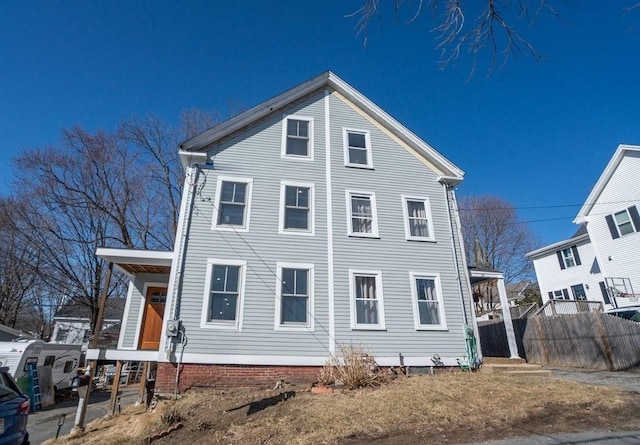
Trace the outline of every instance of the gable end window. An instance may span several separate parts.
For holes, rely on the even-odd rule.
[[[442,330],[446,329],[446,325],[439,276],[436,274],[422,274],[410,273],[411,283],[411,289],[414,313],[415,330]]]
[[[351,325],[352,329],[386,330],[385,325],[382,284],[382,273],[379,271],[356,271],[350,270],[349,273],[350,284],[349,282],[351,307]]]
[[[313,118],[304,116],[290,115],[283,118],[283,125],[282,158],[288,158],[313,160]]]
[[[561,270],[581,265],[581,262],[577,248],[577,246],[573,246],[557,251],[556,253],[559,263]]]
[[[252,179],[248,178],[241,178],[219,177],[217,182],[216,201],[214,213],[214,223],[212,228],[219,230],[244,231],[248,231],[249,224],[252,184]]]
[[[205,283],[205,291],[201,321],[201,327],[205,328],[209,327],[213,328],[228,329],[239,331],[241,330],[246,262],[242,261],[217,259],[208,259]]]
[[[370,133],[364,130],[359,130],[344,128],[343,132],[345,165],[349,167],[367,168],[372,170],[373,164]]]
[[[313,264],[278,263],[277,270],[277,274],[278,280],[276,284],[276,314],[275,318],[276,322],[275,327],[276,330],[313,330],[313,310],[314,268]]]
[[[610,232],[613,239],[636,232],[640,231],[640,216],[636,206],[631,206],[631,207],[615,213],[606,216],[605,218]]]
[[[313,183],[307,183],[287,181],[281,181],[280,211],[280,216],[279,233],[306,235],[313,235],[315,226],[314,217],[315,187]]]
[[[348,232],[349,236],[367,237],[378,238],[377,212],[376,207],[375,193],[366,192],[346,191],[347,198]]]
[[[405,230],[405,235],[407,240],[424,241],[435,241],[433,233],[433,226],[429,201],[428,198],[420,197],[412,197],[402,196],[402,200]]]

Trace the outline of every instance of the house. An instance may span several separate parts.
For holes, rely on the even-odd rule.
[[[89,350],[88,358],[157,361],[156,387],[160,391],[173,391],[177,380],[179,391],[198,385],[272,384],[277,380],[314,381],[320,366],[342,345],[363,344],[382,366],[454,366],[465,354],[464,327],[473,323],[472,302],[454,190],[464,177],[460,169],[336,75],[328,71],[180,144],[180,155],[186,171],[180,215],[174,250],[169,252],[98,248],[97,255],[131,277],[118,348]]]
[[[580,301],[599,301],[607,308],[637,304],[637,298],[640,294],[640,218],[637,213],[640,205],[640,146],[620,145],[590,193],[574,221],[580,227],[572,237],[528,253],[527,257],[533,260],[543,302],[553,299]]]
[[[90,328],[90,308],[78,298],[70,298],[58,308],[53,318],[53,328],[51,340],[52,343],[66,344],[83,344],[86,349],[89,342],[92,332]],[[123,315],[126,300],[123,298],[108,298],[106,303],[100,338],[101,343],[117,345],[117,340],[119,337],[120,325]]]

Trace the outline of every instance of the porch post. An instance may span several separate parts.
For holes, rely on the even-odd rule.
[[[107,415],[111,415],[115,414],[117,402],[120,383],[123,365],[123,361],[118,360],[116,366],[114,378],[111,388],[110,407]]]
[[[506,290],[503,277],[497,279],[497,286],[501,303],[502,313],[510,354],[510,358],[516,359],[519,358],[513,323],[511,316]]]

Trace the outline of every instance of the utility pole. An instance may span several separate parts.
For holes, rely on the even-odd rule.
[[[91,390],[96,371],[97,364],[97,360],[92,360],[89,365],[90,369],[89,381],[84,392],[79,389],[78,393],[80,397],[79,400],[74,426],[72,431],[76,432],[80,432],[84,431],[85,425],[85,418]],[[97,319],[94,328],[93,336],[89,344],[89,349],[96,349],[98,344],[98,338],[101,330],[108,293],[108,289],[110,285],[113,267],[113,263],[109,261],[105,285],[102,292]]]

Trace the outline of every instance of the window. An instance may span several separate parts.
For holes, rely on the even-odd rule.
[[[44,366],[53,366],[55,362],[55,356],[51,355],[47,355],[49,356],[46,356],[44,362]]]
[[[612,237],[614,239],[618,238],[625,235],[640,231],[640,216],[636,206],[631,206],[631,207],[607,216],[605,218]]]
[[[72,371],[75,367],[75,361],[73,360],[69,360],[71,361],[65,361],[64,365],[64,369],[63,371],[64,373],[68,373]]]
[[[373,168],[370,134],[368,131],[356,130],[344,128],[343,131],[344,147],[345,165],[350,167],[369,168]]]
[[[25,360],[25,364],[23,369],[25,373],[29,371],[29,366],[32,365],[32,364],[37,366],[38,360],[38,358],[36,357],[29,357]]]
[[[600,282],[599,281],[599,285],[603,300],[605,304],[611,304],[611,301],[608,290],[606,286],[604,281]]]
[[[251,197],[252,179],[219,177],[217,183],[215,219],[213,229],[225,230],[248,231],[249,225],[249,212]]]
[[[291,115],[283,118],[283,132],[282,157],[287,157],[301,159],[313,160],[313,118],[304,116]]]
[[[561,270],[581,265],[581,262],[577,247],[578,246],[573,246],[557,251],[556,253],[559,263]]]
[[[275,328],[281,330],[289,328],[294,329],[304,328],[308,330],[313,330],[313,276],[314,266],[310,264],[278,263],[277,270],[278,280],[276,284],[277,293],[276,296],[276,323]]]
[[[419,274],[411,273],[411,286],[414,314],[414,321],[416,330],[442,329],[446,329],[443,304],[441,296],[442,294],[438,275],[430,274]]]
[[[435,241],[433,233],[432,221],[429,202],[428,198],[422,198],[402,196],[403,206],[403,210],[405,225],[406,240],[429,241]]]
[[[314,202],[315,188],[313,183],[307,183],[286,181],[282,181],[281,186],[280,211],[280,224],[279,229],[280,233],[290,233],[306,235],[313,235],[315,226],[314,221]]]
[[[205,282],[205,296],[201,323],[201,327],[208,327],[241,330],[241,324],[243,305],[244,283],[246,267],[246,261],[208,259],[207,274]]]
[[[350,278],[351,322],[352,329],[375,329],[384,330],[385,326],[383,300],[382,283],[382,276],[380,271],[355,271],[349,270]]]
[[[348,232],[349,236],[374,237],[378,237],[377,213],[374,193],[362,192],[351,192],[347,191],[347,196]]]
[[[575,300],[578,301],[582,301],[587,300],[587,298],[584,286],[581,284],[577,284],[579,285],[575,285],[571,286],[572,293]]]
[[[66,343],[69,333],[70,329],[65,329],[59,328],[57,333],[56,336],[56,342],[62,343]]]

